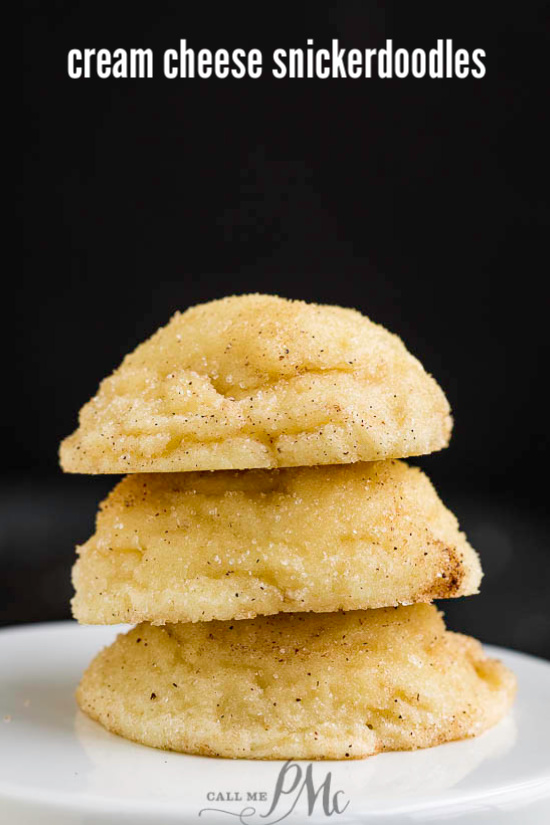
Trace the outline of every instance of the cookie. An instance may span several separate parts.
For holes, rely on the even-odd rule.
[[[287,300],[273,296],[249,295],[216,300],[175,315],[169,323],[124,359],[120,367],[101,384],[96,396],[81,409],[79,427],[61,446],[60,456],[63,469],[69,472],[98,473],[170,472],[348,463],[429,453],[447,446],[451,430],[450,408],[441,389],[399,338],[354,310]]]
[[[97,656],[82,678],[76,697],[82,710],[112,732],[150,746],[201,755],[258,759],[347,759],[364,757],[383,751],[416,749],[474,736],[495,724],[509,709],[515,690],[515,678],[500,662],[486,657],[478,641],[446,631],[442,618],[433,606],[416,606],[327,614],[284,614],[247,621],[167,625],[161,628],[144,623],[122,636]]]
[[[153,623],[240,619],[286,611],[326,611],[374,608],[477,593],[481,577],[479,559],[460,531],[455,517],[445,508],[425,474],[399,461],[284,469],[171,474],[138,474],[125,477],[101,506],[95,535],[81,547],[73,576],[76,592],[73,602],[74,616],[81,622],[102,624],[147,621]]]

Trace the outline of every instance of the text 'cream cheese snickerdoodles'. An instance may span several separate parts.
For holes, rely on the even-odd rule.
[[[77,691],[79,707],[111,731],[150,746],[201,755],[261,759],[343,759],[364,757],[386,750],[409,750],[474,736],[496,723],[508,711],[515,692],[515,678],[500,662],[487,658],[477,640],[447,631],[441,617],[433,606],[416,606],[327,614],[285,614],[238,622],[206,622],[155,627],[146,623],[121,636],[93,660]]]
[[[105,624],[147,621],[157,624],[218,619],[240,619],[286,611],[328,611],[372,608],[473,594],[478,590],[482,572],[478,558],[423,472],[398,460],[344,465],[262,470],[146,475],[130,475],[121,481],[100,508],[95,535],[80,549],[73,575],[76,592],[72,608],[78,621]]]
[[[61,464],[67,472],[98,473],[168,472],[349,463],[425,454],[447,446],[452,426],[448,402],[437,384],[397,337],[354,310],[282,299],[274,296],[248,295],[213,301],[175,315],[170,322],[125,358],[120,367],[100,385],[97,395],[81,409],[79,428],[61,445]]]

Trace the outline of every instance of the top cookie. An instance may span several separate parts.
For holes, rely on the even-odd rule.
[[[447,446],[452,425],[448,402],[438,385],[397,337],[354,310],[289,300],[263,294],[230,297],[193,307],[173,319],[123,360],[119,368],[101,384],[97,394],[81,409],[79,428],[61,444],[61,467],[68,472],[99,473],[168,472],[349,463],[424,454]]]

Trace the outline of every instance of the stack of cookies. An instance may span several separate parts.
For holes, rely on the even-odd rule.
[[[477,593],[482,574],[478,558],[423,472],[396,459],[429,453],[447,446],[452,425],[448,404],[440,388],[398,338],[355,311],[252,294],[215,301],[180,314],[127,357],[81,412],[79,428],[61,446],[61,463],[66,472],[126,474],[100,508],[95,535],[80,548],[74,571],[74,616],[88,624],[138,623],[95,658],[83,677],[76,696],[83,711],[112,731],[146,745],[211,756],[290,759],[359,758],[384,750],[412,749],[475,735],[497,722],[508,710],[515,690],[515,678],[500,662],[488,659],[477,641],[448,631],[431,601]]]

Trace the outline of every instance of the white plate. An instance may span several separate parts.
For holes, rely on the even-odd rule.
[[[537,825],[550,822],[550,663],[503,649],[488,649],[489,653],[503,659],[519,678],[519,692],[514,711],[496,727],[479,738],[415,752],[383,754],[363,761],[296,763],[285,776],[285,790],[299,777],[302,788],[309,766],[315,789],[330,775],[330,810],[335,793],[340,808],[349,803],[343,813],[326,814],[321,792],[309,814],[306,786],[296,801],[296,792],[282,794],[274,812],[266,817],[283,763],[209,759],[165,752],[134,744],[105,731],[78,711],[73,695],[81,673],[97,650],[112,640],[120,628],[84,627],[68,622],[0,630],[0,821],[16,825],[31,822],[35,825],[88,825],[112,822],[139,825],[167,825],[174,823],[270,825],[274,822],[343,825],[350,823],[431,823],[444,821],[476,823]],[[211,799],[208,794],[223,794],[223,799]],[[250,800],[248,794],[266,795]]]

